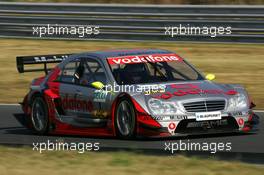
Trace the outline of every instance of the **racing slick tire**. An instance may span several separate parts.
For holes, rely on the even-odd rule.
[[[114,119],[116,135],[120,138],[123,139],[131,139],[135,137],[136,133],[136,114],[134,106],[132,102],[128,98],[124,97],[117,102]]]
[[[46,103],[42,97],[37,96],[37,97],[34,98],[32,105],[31,119],[32,127],[35,132],[40,135],[43,135],[47,133],[48,131],[49,121],[48,112],[48,108]]]

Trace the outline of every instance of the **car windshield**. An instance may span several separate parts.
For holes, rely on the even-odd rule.
[[[156,83],[163,82],[180,81],[184,81],[203,80],[203,77],[193,68],[185,61],[181,58],[175,54],[155,54],[157,55],[152,55],[130,56],[110,58],[107,59],[117,84],[121,85],[122,84],[137,84]]]

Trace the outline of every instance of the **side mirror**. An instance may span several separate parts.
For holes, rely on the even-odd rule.
[[[209,74],[211,73],[207,74],[205,78],[210,81],[214,80],[215,79],[215,75],[213,74]]]
[[[104,86],[104,84],[103,83],[99,81],[94,81],[96,82],[92,82],[91,85],[93,87],[99,90],[103,88]]]

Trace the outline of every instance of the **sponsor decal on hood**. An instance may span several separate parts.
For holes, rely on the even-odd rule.
[[[160,99],[169,99],[175,96],[181,96],[192,95],[213,94],[218,95],[216,94],[231,95],[236,95],[238,92],[234,90],[224,90],[219,88],[211,89],[211,87],[208,87],[208,89],[204,89],[198,86],[200,85],[196,83],[197,84],[173,84],[166,86],[171,90],[166,91],[166,92],[155,95],[152,96],[152,97]]]

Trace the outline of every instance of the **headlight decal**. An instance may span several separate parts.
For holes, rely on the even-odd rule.
[[[238,94],[233,97],[229,99],[228,111],[229,110],[235,110],[242,109],[248,107],[248,101],[247,97],[243,94]]]
[[[165,102],[155,98],[151,98],[148,102],[148,107],[149,107],[151,112],[153,113],[151,114],[158,115],[162,115],[175,114],[177,112],[177,108],[175,107],[175,103],[173,102]]]

